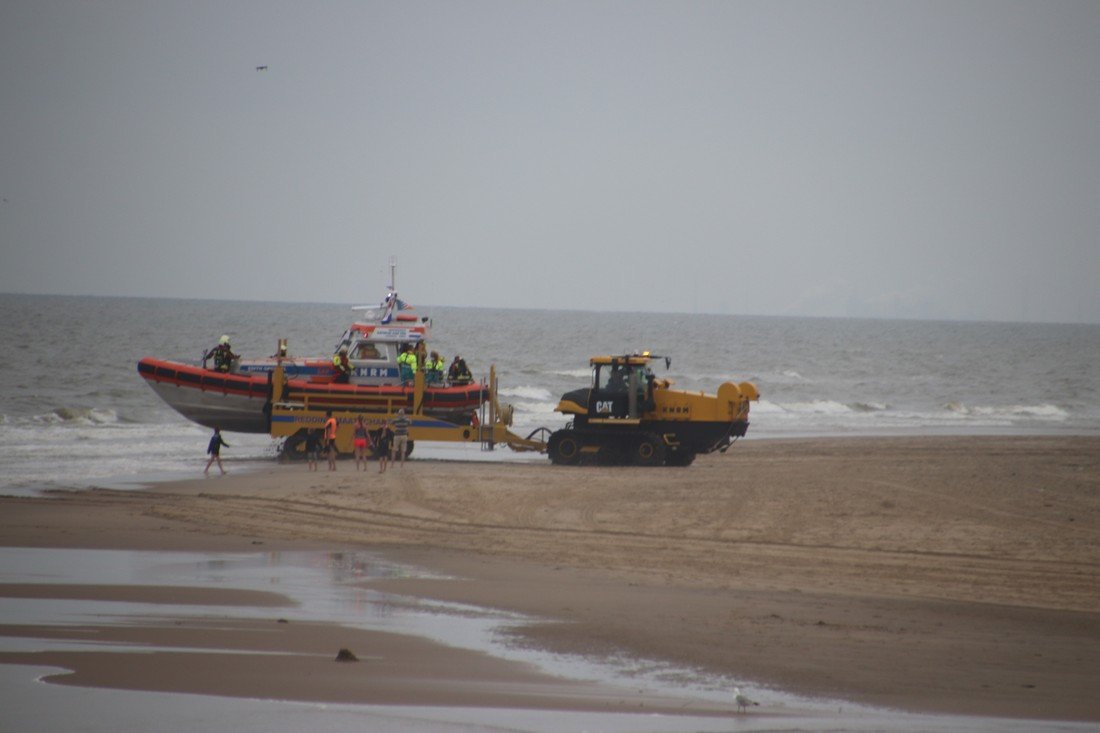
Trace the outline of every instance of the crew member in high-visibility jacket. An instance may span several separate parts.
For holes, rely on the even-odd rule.
[[[431,384],[441,384],[444,378],[445,362],[436,351],[431,351],[428,359],[425,363],[425,369],[427,382]]]
[[[334,379],[334,383],[348,383],[351,372],[351,367],[347,349],[346,347],[341,347],[339,351],[333,356],[333,367],[336,374]]]
[[[417,359],[415,354],[411,345],[406,345],[397,360],[401,379],[403,384],[411,383],[414,379],[417,368]]]

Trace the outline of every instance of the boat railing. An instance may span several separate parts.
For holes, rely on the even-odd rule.
[[[273,404],[285,409],[314,410],[339,410],[343,411],[392,414],[401,408],[409,409],[409,399],[403,395],[338,395],[330,393],[295,394],[291,389],[278,400],[273,400]]]

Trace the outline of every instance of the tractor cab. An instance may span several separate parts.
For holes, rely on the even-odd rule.
[[[565,427],[551,434],[546,450],[554,464],[570,465],[589,460],[607,464],[622,463],[641,466],[663,465],[686,466],[691,464],[696,455],[725,450],[737,438],[744,435],[748,427],[749,402],[759,398],[754,384],[725,382],[712,394],[671,389],[673,380],[655,377],[650,367],[653,360],[663,358],[668,369],[671,359],[644,353],[619,356],[600,356],[591,358],[592,380],[589,387],[570,391],[563,395],[555,410],[572,418]]]
[[[560,413],[573,415],[582,422],[593,420],[640,419],[644,413],[654,410],[654,385],[667,387],[671,382],[667,380],[657,380],[650,367],[651,362],[658,358],[664,358],[667,370],[671,360],[667,357],[656,357],[644,352],[640,354],[591,357],[592,379],[590,388],[574,390],[564,395],[557,408]]]
[[[637,419],[643,412],[652,409],[652,386],[653,374],[649,367],[651,358],[648,354],[592,358],[590,362],[593,369],[592,389],[588,402],[587,414],[590,419],[622,418]]]

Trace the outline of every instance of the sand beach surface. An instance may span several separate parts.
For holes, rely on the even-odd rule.
[[[447,576],[365,579],[378,590],[520,612],[541,620],[512,631],[516,644],[599,657],[622,654],[658,660],[799,693],[909,711],[1074,721],[1100,721],[1100,437],[900,437],[741,441],[725,455],[702,456],[689,468],[556,467],[546,463],[410,461],[402,468],[358,473],[344,460],[335,473],[277,464],[252,472],[168,483],[137,490],[57,491],[44,498],[0,498],[0,546],[17,547],[249,552],[257,550],[367,548]],[[674,700],[625,698],[541,675],[530,668],[422,640],[308,623],[278,624],[280,594],[206,589],[0,583],[0,599],[97,597],[157,602],[157,593],[204,605],[243,603],[270,608],[270,619],[151,627],[0,627],[0,636],[46,638],[93,634],[119,642],[156,644],[156,662],[139,674],[115,655],[48,651],[2,652],[0,662],[75,668],[66,684],[293,699],[394,704],[489,705],[571,710],[675,709]],[[362,663],[358,682],[320,654],[355,645],[403,662],[384,671]],[[171,650],[226,647],[256,651],[257,655],[176,654]],[[700,708],[699,714],[734,714],[732,703]]]

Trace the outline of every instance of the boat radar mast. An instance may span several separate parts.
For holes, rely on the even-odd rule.
[[[387,310],[391,310],[393,306],[397,303],[397,294],[395,286],[396,280],[395,272],[396,270],[396,260],[395,256],[391,255],[389,264],[390,270],[390,281],[387,287],[386,294],[381,304],[377,306],[373,305],[364,305],[352,306],[352,311],[371,311],[367,315],[374,318],[383,319]]]

